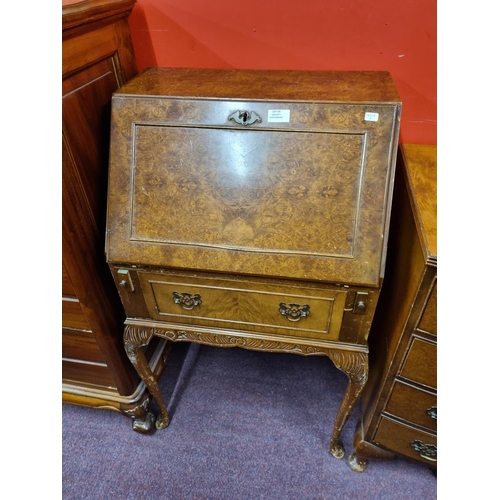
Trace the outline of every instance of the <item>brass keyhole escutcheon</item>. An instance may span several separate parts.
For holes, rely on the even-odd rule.
[[[239,110],[234,112],[228,116],[228,120],[232,120],[241,125],[247,126],[257,122],[262,122],[262,118],[253,111],[241,110],[243,111]]]

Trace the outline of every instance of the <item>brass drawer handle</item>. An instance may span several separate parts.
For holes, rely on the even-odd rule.
[[[432,419],[437,420],[437,406],[430,406],[426,411],[427,415],[429,415]]]
[[[262,120],[259,115],[258,115],[253,111],[248,111],[244,110],[242,111],[236,111],[232,113],[232,114],[228,116],[228,120],[233,120],[237,123],[245,126],[250,125],[256,122],[262,122]]]
[[[415,440],[410,443],[410,445],[413,449],[419,453],[420,457],[430,461],[437,462],[437,446],[430,444],[425,444],[419,440]]]
[[[301,318],[306,317],[310,314],[310,306],[306,304],[307,305],[303,305],[292,303],[289,304],[281,303],[279,305],[279,312],[283,315],[289,320],[295,322],[300,320]]]
[[[187,292],[177,293],[179,292],[173,291],[172,295],[174,303],[179,304],[183,309],[187,310],[191,310],[196,307],[202,304],[201,296],[198,294],[191,294]]]

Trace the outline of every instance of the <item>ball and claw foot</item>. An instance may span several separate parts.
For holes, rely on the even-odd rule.
[[[169,426],[170,420],[168,415],[162,415],[160,414],[157,418],[155,423],[156,429],[163,429]]]
[[[356,472],[360,472],[360,473],[365,471],[368,463],[366,460],[360,459],[357,457],[355,453],[352,453],[348,458],[348,462],[349,466],[352,470]]]
[[[330,445],[330,451],[331,455],[337,459],[341,459],[343,458],[345,454],[345,450],[342,443],[339,440],[337,443],[333,444]]]
[[[153,430],[155,422],[155,415],[148,412],[144,419],[136,418],[133,421],[133,430],[139,433],[144,434],[149,434]]]

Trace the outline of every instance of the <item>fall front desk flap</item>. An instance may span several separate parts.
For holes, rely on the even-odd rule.
[[[150,68],[113,94],[106,249],[108,261],[114,263],[259,275],[377,286],[383,273],[385,250],[401,105],[390,75],[385,72],[333,72]]]

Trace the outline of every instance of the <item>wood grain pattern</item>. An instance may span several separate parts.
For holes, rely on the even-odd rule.
[[[405,456],[421,462],[428,466],[436,466],[437,457],[431,460],[425,458],[411,446],[411,443],[418,440],[425,444],[433,446],[437,446],[437,439],[435,434],[414,428],[407,425],[403,422],[396,421],[385,417],[382,420],[374,441],[378,445],[401,454]]]
[[[426,428],[433,431],[437,431],[437,419],[433,419],[427,412],[431,407],[437,407],[437,395],[433,392],[429,392],[424,390],[397,380],[391,393],[390,398],[385,409],[387,413]]]
[[[64,265],[64,259],[63,257],[62,274],[62,292],[63,296],[76,297],[75,291],[72,285],[68,274]]]
[[[96,24],[100,21],[109,22],[109,19],[122,19],[128,15],[136,3],[136,0],[62,0],[62,10],[63,14],[62,21],[63,34],[72,33],[69,28],[77,28],[80,32],[83,30],[94,30]]]
[[[407,356],[401,369],[400,376],[435,389],[437,388],[437,347],[435,343],[415,336],[411,341]]]
[[[140,80],[132,79],[122,90],[123,94],[140,96],[145,95],[165,95],[183,97],[204,97],[209,96],[216,99],[253,99],[266,101],[281,100],[299,101],[366,102],[375,101],[391,103],[400,103],[400,97],[389,73],[370,71],[320,71],[274,70],[200,68],[150,68],[145,76],[141,76]]]
[[[63,297],[62,302],[62,323],[63,327],[76,328],[81,329],[85,329],[90,331],[90,326],[79,301],[75,298]]]
[[[437,147],[430,145],[402,145],[401,150],[402,156],[406,166],[405,172],[408,177],[408,185],[412,192],[411,199],[419,201],[413,202],[413,209],[419,225],[419,235],[422,239],[422,243],[427,250],[429,259],[437,260]]]
[[[131,240],[207,246],[222,248],[244,247],[246,251],[324,255],[353,259],[356,250],[359,209],[359,186],[362,173],[359,163],[364,140],[362,136],[342,136],[320,133],[296,133],[207,129],[195,130],[182,127],[136,127],[133,207]],[[319,219],[328,231],[319,232],[315,225]],[[160,210],[168,202],[170,210]],[[152,220],[150,213],[158,214]]]
[[[426,305],[421,318],[417,326],[418,330],[436,335],[437,335],[437,299],[438,295],[437,290],[437,279],[436,282],[433,286]]]
[[[383,270],[387,233],[386,215],[392,188],[394,138],[398,128],[399,105],[380,102],[352,104],[286,102],[279,105],[290,109],[290,123],[267,123],[268,112],[277,104],[246,100],[236,103],[209,98],[197,100],[151,95],[146,100],[128,96],[126,87],[114,95],[108,209],[112,227],[107,236],[107,257],[113,262],[331,281],[379,287]],[[265,119],[245,129],[227,120],[234,109],[251,109]],[[135,82],[145,82],[143,92],[148,92],[149,69]],[[377,122],[364,120],[367,112],[378,112]],[[214,78],[209,71],[204,81]],[[247,94],[254,95],[255,89],[250,87]]]
[[[110,113],[110,95],[119,87],[112,57],[107,57],[63,79],[62,86],[62,106],[63,128],[66,139],[71,148],[72,155],[78,166],[78,170],[92,213],[93,218],[100,234],[104,234],[108,165]],[[75,120],[76,115],[79,119]]]
[[[78,330],[78,329],[63,328],[62,357],[105,364],[105,360],[99,348],[94,339],[91,331]]]
[[[141,287],[149,312],[150,317],[167,323],[179,323],[239,330],[296,336],[301,338],[305,338],[334,341],[338,339],[346,298],[345,289],[309,288],[286,286],[279,284],[265,284],[239,280],[200,278],[187,278],[183,276],[154,274],[140,272],[139,276]],[[291,321],[280,313],[280,306],[282,302],[309,306],[309,315],[297,321]],[[173,295],[174,291],[200,295],[201,305],[187,311],[173,301]]]

